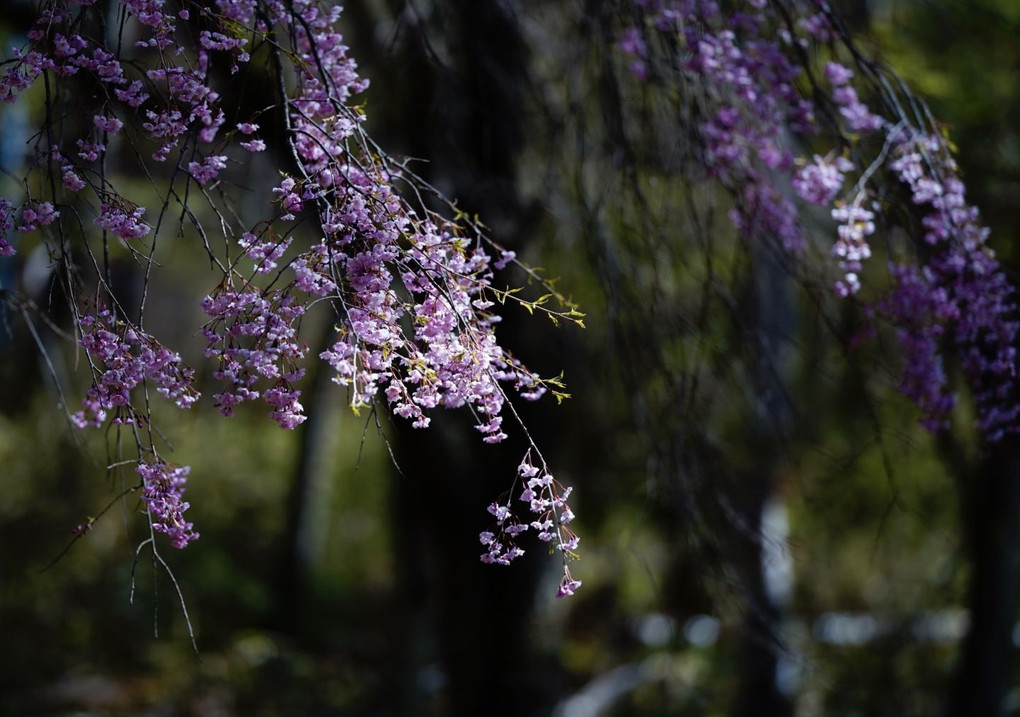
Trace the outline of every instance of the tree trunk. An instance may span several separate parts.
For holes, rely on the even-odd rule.
[[[331,372],[319,361],[310,366],[306,392],[301,398],[308,419],[297,428],[299,447],[287,495],[285,519],[274,583],[274,606],[271,621],[274,627],[294,634],[303,627],[300,620],[307,597],[310,578],[321,551],[323,527],[313,508],[324,499],[324,481],[329,479],[328,468],[322,464],[333,453],[342,405],[330,388]],[[321,334],[317,341],[316,354],[328,347],[334,332],[327,323],[320,330]]]
[[[969,598],[970,628],[962,646],[949,713],[951,717],[996,717],[1004,714],[1003,703],[1008,687],[1012,656],[1012,635],[1020,589],[1018,574],[1020,567],[1020,455],[1016,441],[1007,439],[991,448],[971,482],[961,476],[961,503],[965,548],[971,571]]]
[[[504,446],[484,445],[467,418],[434,411],[428,432],[412,429],[406,421],[395,419],[395,451],[400,469],[393,491],[394,541],[402,602],[399,630],[406,636],[394,681],[405,686],[394,698],[397,715],[441,714],[456,717],[541,715],[550,713],[554,699],[548,676],[558,674],[555,663],[540,656],[530,624],[537,584],[545,565],[538,554],[507,567],[481,564],[478,533],[490,525],[486,506],[511,487],[524,448],[511,437]],[[526,221],[516,186],[516,159],[523,141],[523,86],[527,63],[523,38],[508,4],[460,0],[438,4],[415,16],[429,21],[402,27],[399,71],[394,78],[414,106],[394,107],[387,133],[411,155],[435,158],[422,172],[449,196],[457,198],[459,209],[482,217],[500,243],[518,250]],[[525,337],[521,323],[510,316],[500,326],[500,339],[526,358],[528,346],[540,341],[548,331],[531,325]],[[528,420],[533,434],[553,436],[552,426]],[[440,38],[449,52],[441,58],[434,55],[432,41]]]

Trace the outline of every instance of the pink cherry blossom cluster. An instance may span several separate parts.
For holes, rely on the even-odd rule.
[[[187,476],[191,470],[186,466],[172,467],[161,461],[140,462],[136,469],[143,482],[142,498],[149,512],[153,529],[168,536],[173,547],[180,549],[199,537],[192,523],[185,520],[182,515],[191,505],[183,500]]]
[[[518,468],[518,475],[523,485],[518,499],[527,504],[531,514],[530,521],[521,521],[511,506],[512,501],[492,503],[487,510],[496,518],[495,531],[487,530],[480,533],[479,539],[485,550],[481,555],[482,562],[506,565],[524,554],[524,550],[517,545],[517,537],[530,529],[534,531],[540,541],[548,543],[567,558],[572,557],[579,544],[579,537],[567,527],[575,516],[566,501],[572,492],[570,488],[561,486],[547,470],[543,462],[541,467],[534,465],[530,449]],[[570,595],[582,584],[570,575],[568,563],[565,559],[563,580],[560,587],[559,597]]]
[[[690,54],[683,79],[705,97],[707,119],[700,127],[709,175],[729,189],[734,199],[731,220],[744,237],[768,240],[787,252],[800,253],[805,249],[803,210],[794,200],[794,196],[813,206],[830,207],[839,237],[832,251],[844,276],[834,283],[839,295],[848,296],[859,290],[862,262],[872,254],[866,239],[874,230],[873,214],[865,205],[866,196],[858,189],[848,203],[843,196],[846,174],[862,170],[847,154],[856,138],[886,128],[886,122],[863,103],[851,82],[855,73],[837,61],[826,62],[823,73],[832,91],[827,96],[819,79],[807,77],[803,59],[816,41],[831,44],[833,33],[827,12],[811,0],[790,7],[800,12],[792,26],[781,20],[767,3],[747,1],[746,6],[723,11],[714,0],[683,0],[671,3],[649,2],[656,32],[681,37]],[[794,138],[808,144],[827,127],[838,143],[826,155],[814,154],[811,159],[796,156],[801,150]],[[806,82],[813,89],[810,94],[802,92]]]
[[[856,90],[850,83],[853,73],[850,69],[836,62],[828,62],[825,69],[825,75],[833,88],[832,97],[839,109],[839,113],[844,119],[851,130],[857,132],[870,132],[882,129],[885,124],[885,120],[879,116],[872,113],[867,106],[860,100]]]
[[[487,443],[505,439],[502,411],[507,397],[499,383],[509,383],[525,398],[535,400],[546,391],[540,380],[500,347],[495,337],[490,257],[468,229],[422,207],[415,208],[397,192],[394,183],[415,181],[401,166],[376,160],[363,148],[359,114],[352,112],[346,102],[365,88],[339,34],[333,28],[339,9],[323,14],[313,2],[297,2],[292,10],[302,19],[295,31],[296,49],[305,73],[290,104],[288,121],[295,130],[294,150],[300,162],[300,177],[286,177],[274,191],[285,220],[314,206],[323,232],[322,239],[292,260],[293,286],[313,299],[332,298],[338,310],[338,332],[333,345],[319,356],[335,370],[334,382],[349,389],[353,407],[371,403],[381,391],[395,415],[408,419],[416,427],[428,427],[430,409],[470,406],[478,418],[477,427]],[[544,512],[554,512],[557,535],[566,530],[562,516],[572,516],[562,494]],[[490,562],[505,564],[520,554],[518,549],[489,546]],[[248,238],[244,247],[251,258],[262,262],[266,249]],[[565,559],[577,544],[572,532],[560,541]]]
[[[19,231],[26,232],[35,231],[41,226],[47,226],[51,224],[60,216],[60,212],[56,210],[51,202],[47,201],[40,202],[26,202],[22,209],[22,221],[19,227]]]
[[[179,355],[158,343],[152,336],[126,322],[118,320],[109,308],[99,308],[95,313],[83,316],[79,321],[81,336],[79,343],[86,352],[92,365],[93,383],[83,403],[84,408],[72,416],[74,423],[80,427],[103,425],[109,417],[116,423],[134,423],[142,413],[132,402],[132,392],[138,387],[149,383],[162,395],[181,408],[188,408],[200,397],[192,385],[193,371],[183,364]]]
[[[830,205],[840,193],[843,187],[845,173],[851,171],[854,167],[853,163],[843,156],[823,157],[815,154],[813,160],[805,164],[795,172],[792,182],[793,188],[802,199],[811,204],[822,206]]]
[[[202,307],[212,321],[203,331],[207,341],[205,355],[217,361],[218,367],[213,376],[225,384],[225,389],[213,396],[219,412],[230,417],[238,404],[262,397],[273,409],[270,415],[284,428],[294,428],[305,420],[298,398],[301,392],[293,386],[306,372],[298,364],[307,351],[299,342],[295,322],[305,311],[285,289],[262,293],[249,287],[240,291],[223,289],[203,300]],[[260,385],[269,382],[273,385],[264,395]]]
[[[945,336],[958,355],[974,393],[978,425],[990,442],[1000,440],[1004,435],[1020,432],[1020,405],[1016,397],[1017,358],[1016,345],[1020,323],[1014,290],[986,241],[990,232],[980,224],[978,210],[966,202],[963,185],[944,137],[931,133],[912,132],[900,129],[896,134],[891,169],[909,190],[912,202],[926,211],[922,219],[925,241],[929,246],[930,258],[922,268],[895,267],[894,289],[881,307],[899,320],[901,339],[907,348],[922,346],[925,350],[905,351],[905,383],[924,396],[940,396],[939,401],[920,401],[927,425],[944,426],[955,399],[946,389],[938,338]]]
[[[965,201],[963,185],[948,145],[914,97],[903,103],[869,64],[858,64],[858,75],[837,58],[861,56],[824,0],[807,0],[785,4],[782,14],[763,0],[748,0],[724,8],[712,0],[638,0],[644,24],[624,28],[619,45],[627,60],[642,59],[639,79],[657,71],[668,72],[667,63],[656,64],[650,39],[658,35],[681,40],[687,55],[677,80],[700,97],[704,120],[699,130],[709,177],[719,181],[733,196],[732,222],[745,237],[771,240],[784,251],[800,252],[804,246],[804,207],[791,200],[791,193],[808,205],[827,208],[837,227],[831,252],[842,275],[833,284],[840,297],[861,296],[865,263],[873,254],[869,241],[879,225],[890,225],[903,216],[902,206],[891,212],[875,198],[889,196],[889,185],[904,186],[923,231],[914,243],[923,247],[916,264],[891,263],[892,290],[871,303],[870,317],[883,317],[897,330],[904,358],[900,389],[921,408],[923,424],[934,431],[945,427],[955,402],[943,366],[946,350],[958,354],[976,401],[979,426],[989,442],[1020,429],[1020,407],[1015,386],[1018,319],[1014,291],[986,242],[988,230],[980,225],[977,210]],[[827,153],[798,158],[803,146],[830,142]],[[869,108],[860,93],[876,97],[887,117]],[[820,59],[824,61],[821,78],[812,74]],[[848,175],[857,179],[851,190],[843,188]],[[914,108],[913,115],[904,115],[903,106]],[[832,53],[827,62],[820,52]]]
[[[9,244],[8,238],[10,237],[14,228],[14,217],[15,207],[11,202],[4,198],[0,197],[0,257],[15,255],[15,248]]]
[[[857,293],[861,286],[859,275],[863,267],[863,261],[871,257],[871,249],[866,238],[875,232],[874,213],[861,206],[865,198],[863,194],[858,194],[854,201],[848,205],[840,202],[831,210],[831,217],[838,222],[837,231],[837,240],[831,252],[838,257],[838,267],[845,272],[842,278],[836,281],[835,290],[842,298]]]
[[[292,237],[280,238],[269,228],[266,232],[267,236],[263,238],[251,232],[245,232],[238,240],[239,245],[249,259],[255,261],[255,271],[260,274],[268,274],[276,269],[280,260],[292,242]]]
[[[100,213],[94,220],[97,225],[117,236],[126,240],[137,239],[147,235],[151,231],[151,227],[141,220],[145,211],[145,207],[125,207],[123,201],[114,199],[109,202],[105,202],[100,205]]]
[[[688,80],[709,93],[712,100],[703,130],[708,172],[733,192],[736,200],[730,218],[745,237],[774,240],[787,250],[799,251],[805,243],[795,204],[773,179],[776,174],[789,175],[794,169],[794,154],[784,141],[789,130],[802,133],[814,131],[814,104],[802,97],[796,83],[801,71],[785,51],[780,40],[768,37],[767,16],[758,6],[727,14],[712,0],[685,0],[662,6],[654,25],[658,31],[681,36],[690,55],[684,65]]]
[[[894,318],[903,352],[903,373],[900,380],[900,390],[922,410],[922,426],[933,432],[948,427],[948,416],[956,404],[956,396],[949,390],[940,344],[946,332],[945,322],[952,319],[957,310],[947,292],[936,286],[935,278],[930,269],[894,264],[890,267],[894,280],[894,292],[880,306],[888,314]]]
[[[295,49],[303,72],[298,93],[289,103],[289,121],[294,130],[294,150],[301,163],[299,177],[286,177],[274,191],[285,220],[314,207],[323,231],[323,238],[291,261],[294,287],[314,300],[323,297],[336,299],[339,329],[335,343],[320,356],[336,371],[335,382],[350,389],[353,406],[371,403],[383,391],[395,414],[407,418],[420,428],[429,425],[428,409],[471,405],[479,419],[478,429],[489,443],[504,439],[501,411],[506,398],[498,382],[510,382],[527,398],[536,398],[544,392],[540,381],[498,346],[493,329],[497,317],[487,310],[494,305],[486,296],[491,280],[490,258],[477,240],[467,236],[464,227],[411,204],[396,191],[394,182],[414,180],[399,167],[362,150],[361,116],[351,110],[347,100],[366,89],[340,35],[333,29],[340,9],[324,12],[315,2],[296,2],[290,11],[271,3],[267,6],[278,22],[294,25]],[[259,262],[264,249],[247,241],[246,252]],[[244,134],[256,127],[249,123],[238,127]]]
[[[516,295],[493,288],[493,272],[515,259],[502,250],[494,268],[482,226],[461,215],[401,162],[387,156],[363,131],[364,111],[351,103],[367,86],[337,29],[341,7],[324,0],[212,0],[196,12],[190,3],[172,4],[159,0],[117,0],[109,7],[82,0],[54,0],[46,4],[24,47],[0,71],[0,98],[11,103],[39,78],[46,76],[48,109],[69,94],[60,83],[70,76],[92,90],[75,111],[90,119],[86,125],[39,133],[33,172],[57,175],[25,186],[50,186],[50,195],[0,205],[5,228],[0,253],[14,252],[6,240],[10,224],[56,246],[78,231],[83,214],[105,233],[117,237],[155,269],[158,234],[179,203],[182,237],[188,220],[197,228],[211,264],[223,270],[214,289],[203,299],[205,352],[219,386],[212,399],[219,412],[230,416],[240,403],[261,400],[279,426],[292,429],[306,420],[300,398],[307,348],[298,336],[301,320],[313,303],[331,307],[337,335],[318,359],[327,362],[355,408],[385,399],[393,413],[420,427],[428,427],[433,409],[468,407],[484,442],[506,439],[507,391],[531,401],[546,393],[546,384],[498,344],[495,307]],[[105,421],[144,423],[149,418],[132,393],[151,385],[183,408],[196,400],[189,369],[149,334],[102,308],[80,311],[81,344],[93,367],[94,383],[74,421],[80,426],[101,426]],[[267,114],[280,124],[288,171],[261,188],[274,198],[263,216],[242,216],[223,199],[234,167],[253,161],[250,154],[265,150],[268,137],[259,137],[259,122]],[[187,468],[169,469],[152,446],[139,444],[140,472],[153,525],[181,547],[196,536],[179,515]],[[257,51],[266,61],[271,82],[264,105],[240,114],[223,106],[225,67],[237,75]],[[119,192],[106,157],[125,146],[162,197],[162,206],[149,208]],[[564,502],[570,490],[553,484],[528,487],[545,506],[540,519],[566,557],[578,538],[564,527],[572,515]],[[227,240],[224,251],[213,250],[191,195],[208,202]],[[124,42],[108,47],[102,13],[120,12]],[[114,304],[112,288],[99,279],[100,303]],[[580,315],[539,307],[553,319]],[[565,592],[579,585],[565,569]]]

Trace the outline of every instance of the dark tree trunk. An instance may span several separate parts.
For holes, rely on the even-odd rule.
[[[394,539],[401,603],[396,635],[400,652],[395,669],[393,703],[398,715],[442,714],[457,717],[539,716],[550,713],[554,697],[549,678],[557,674],[555,663],[542,657],[534,642],[530,623],[537,584],[544,566],[539,548],[508,568],[481,564],[478,533],[490,525],[486,506],[511,487],[524,447],[514,440],[511,419],[507,417],[508,444],[494,447],[481,442],[468,417],[433,412],[429,431],[416,430],[401,419],[395,419],[395,453],[400,469],[392,492]],[[500,243],[519,250],[526,221],[516,186],[516,160],[523,141],[523,92],[527,58],[517,18],[508,10],[509,4],[459,0],[427,8],[399,28],[394,80],[406,105],[390,108],[383,134],[410,156],[433,158],[429,165],[416,168],[470,214],[478,213]],[[511,315],[500,325],[500,339],[527,360],[527,347],[540,341],[548,331],[531,325],[528,336]],[[551,437],[551,427],[529,421],[533,433]],[[447,52],[436,53],[433,45],[440,39]]]
[[[768,250],[747,248],[754,256],[754,277],[742,302],[746,335],[750,342],[749,352],[754,416],[750,420],[748,442],[757,464],[740,472],[734,505],[744,526],[735,537],[739,564],[744,582],[746,613],[742,631],[740,683],[731,713],[735,717],[788,717],[793,711],[792,701],[780,691],[777,672],[781,645],[781,607],[767,589],[765,579],[767,554],[763,542],[774,538],[764,535],[763,516],[767,502],[777,488],[775,478],[782,460],[780,447],[792,424],[791,409],[784,399],[781,355],[786,337],[796,333],[789,277]]]
[[[310,365],[307,386],[301,398],[306,412],[307,420],[297,428],[299,446],[286,500],[284,529],[282,534],[274,584],[274,606],[271,621],[274,627],[294,634],[303,627],[300,620],[307,599],[310,577],[313,571],[316,551],[315,541],[314,506],[321,497],[320,481],[326,476],[321,462],[323,456],[330,455],[334,437],[338,432],[339,407],[336,394],[330,390],[330,372],[320,361]],[[321,328],[315,354],[325,350],[334,334],[329,324]]]
[[[778,681],[778,655],[783,648],[779,628],[781,621],[780,610],[766,590],[764,575],[764,559],[762,514],[773,487],[772,477],[768,475],[745,475],[741,481],[740,517],[745,523],[746,534],[736,536],[737,541],[743,545],[739,559],[743,572],[742,577],[746,611],[741,629],[741,645],[739,657],[739,685],[731,710],[732,717],[787,717],[792,714],[793,705],[789,698],[780,692]]]
[[[965,547],[971,572],[968,604],[970,616],[970,627],[961,649],[949,713],[951,717],[995,717],[1004,714],[1003,701],[1008,687],[1012,656],[1012,634],[1020,593],[1018,575],[1020,568],[1020,448],[1015,441],[1006,440],[992,448],[975,475],[961,475],[961,502]]]
[[[431,632],[436,645],[410,657],[435,660],[431,666],[406,659],[404,665],[413,669],[414,704],[403,704],[401,714],[425,714],[425,705],[431,702],[440,714],[452,717],[546,715],[551,705],[546,668],[555,676],[555,667],[537,654],[529,624],[542,563],[539,555],[531,555],[507,568],[481,564],[477,533],[488,525],[484,506],[508,486],[519,456],[480,443],[466,422],[454,420],[435,422],[428,432],[399,432],[398,457],[404,472],[395,491],[394,524],[403,601],[411,617],[405,626],[421,639]]]

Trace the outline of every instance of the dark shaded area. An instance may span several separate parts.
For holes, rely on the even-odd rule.
[[[434,713],[467,717],[475,715],[542,715],[551,713],[557,691],[555,657],[536,646],[532,626],[535,594],[545,561],[533,560],[494,570],[479,561],[478,533],[488,527],[479,509],[505,494],[526,447],[518,442],[496,448],[475,440],[468,418],[435,415],[430,430],[420,431],[396,422],[394,488],[392,498],[395,556],[402,569],[398,582],[406,633],[403,684],[420,686],[405,693],[400,705],[400,714],[421,714],[421,678],[427,659],[436,659],[447,696]],[[517,158],[523,146],[527,53],[518,18],[508,5],[461,0],[432,6],[430,19],[405,20],[396,33],[393,51],[387,55],[382,82],[413,102],[389,106],[390,112],[374,118],[383,136],[394,135],[410,156],[431,158],[422,175],[458,201],[460,210],[486,218],[498,242],[523,254],[534,229],[516,188]],[[515,348],[533,368],[543,342],[552,340],[549,329],[511,314],[500,330],[500,339]],[[558,431],[541,412],[528,412],[530,430],[554,444]],[[446,49],[441,59],[429,43],[440,40]],[[408,109],[428,108],[425,117]]]
[[[961,507],[965,544],[972,572],[968,597],[971,618],[969,630],[961,648],[948,715],[1006,714],[1004,702],[1009,691],[1015,658],[1014,626],[1018,613],[1017,602],[1020,597],[1020,530],[1017,519],[1020,514],[1020,484],[1017,480],[1020,458],[1015,442],[1006,440],[1005,445],[997,445],[960,483]]]

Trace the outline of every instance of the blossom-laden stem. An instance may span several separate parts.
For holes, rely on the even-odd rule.
[[[638,0],[631,24],[621,27],[618,48],[632,75],[640,83],[678,87],[699,99],[704,118],[697,130],[708,176],[731,192],[733,225],[747,239],[762,241],[800,262],[808,256],[805,226],[813,220],[812,207],[825,208],[835,223],[835,241],[829,249],[839,274],[832,286],[838,296],[864,302],[867,315],[893,325],[904,357],[899,389],[920,407],[922,425],[933,431],[946,429],[957,398],[948,388],[944,358],[956,354],[974,396],[978,427],[989,443],[1020,430],[1020,407],[1016,387],[1016,340],[1020,327],[1014,290],[991,250],[976,207],[969,205],[949,141],[923,102],[862,54],[825,0],[745,0],[723,7],[713,0]],[[888,257],[890,282],[877,276],[868,292],[867,263],[874,253],[870,240],[880,228],[902,227],[913,243],[902,251],[913,258]],[[906,196],[905,203],[888,203],[898,193]]]
[[[552,319],[583,325],[581,313],[549,284],[487,238],[480,223],[462,214],[399,160],[388,157],[363,131],[365,109],[352,103],[367,87],[337,28],[341,8],[324,0],[215,0],[211,3],[121,0],[109,11],[124,20],[119,36],[130,41],[107,47],[106,11],[93,0],[51,0],[43,5],[27,44],[0,73],[0,98],[11,103],[42,76],[55,103],[68,96],[70,83],[86,84],[94,97],[86,124],[48,124],[49,146],[40,145],[24,186],[50,180],[52,198],[0,201],[0,256],[15,253],[8,236],[16,227],[28,240],[54,241],[72,214],[86,230],[88,218],[103,238],[102,259],[94,258],[101,284],[90,306],[73,310],[94,382],[73,421],[79,426],[128,425],[136,435],[142,493],[154,530],[167,535],[180,548],[198,536],[182,515],[188,506],[182,499],[188,467],[167,465],[144,434],[152,432],[148,403],[135,397],[150,387],[184,409],[198,400],[191,368],[143,328],[117,300],[108,272],[110,240],[128,249],[148,273],[156,264],[157,242],[168,207],[179,203],[182,237],[190,222],[218,275],[215,288],[203,299],[205,352],[221,385],[212,401],[228,417],[243,403],[262,400],[279,426],[292,430],[306,419],[300,399],[307,349],[300,339],[300,321],[315,302],[330,306],[337,330],[332,345],[317,356],[334,370],[334,381],[348,390],[353,409],[385,398],[392,412],[424,428],[433,409],[469,407],[485,442],[503,441],[508,386],[525,400],[536,400],[552,388],[557,398],[565,397],[558,379],[541,379],[496,341],[497,308],[509,299]],[[267,189],[273,198],[268,214],[250,219],[238,215],[226,190],[236,178],[233,169],[268,149],[261,125],[271,116],[280,117],[290,162]],[[572,552],[578,540],[565,526],[572,514],[565,502],[569,492],[553,482],[543,464],[532,507],[544,536],[551,531],[563,553]],[[151,208],[124,192],[129,183],[107,171],[105,158],[113,152],[133,158],[162,201],[153,224]],[[252,59],[264,60],[272,79],[266,103],[240,116],[222,100],[227,87],[266,71]],[[493,286],[494,272],[512,262],[548,293],[533,302]],[[218,224],[224,240],[224,251],[213,250],[209,229]],[[205,199],[209,210],[198,209],[189,197]],[[70,271],[67,295],[79,295]],[[298,228],[314,225],[310,239]],[[567,578],[567,593],[580,584]]]

